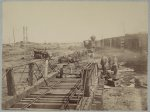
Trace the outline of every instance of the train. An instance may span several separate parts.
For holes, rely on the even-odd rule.
[[[147,51],[148,49],[148,34],[144,33],[139,33],[137,34],[126,34],[123,36],[109,38],[98,40],[96,40],[95,44],[96,48],[107,47],[116,48],[123,49],[127,49],[133,51],[145,51],[149,52]]]

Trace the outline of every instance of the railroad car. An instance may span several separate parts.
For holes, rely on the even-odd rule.
[[[134,51],[147,51],[148,49],[148,35],[143,33],[138,33],[140,34],[127,34],[124,36],[123,36],[108,38],[96,41],[96,46],[97,48],[104,47],[110,47],[117,48],[121,49],[122,48]]]

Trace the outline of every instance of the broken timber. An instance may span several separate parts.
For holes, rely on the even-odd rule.
[[[98,73],[97,63],[88,63],[83,69],[81,74],[81,78],[55,78],[57,74],[58,73],[53,73],[53,75],[48,76],[48,67],[47,69],[48,64],[49,63],[45,62],[45,70],[43,78],[38,81],[38,83],[33,86],[33,63],[29,64],[29,73],[28,75],[29,87],[25,92],[18,95],[14,95],[11,99],[3,103],[3,109],[23,109],[27,110],[31,108],[54,109],[65,109],[89,110],[93,108],[94,103],[93,99],[97,98],[100,99],[100,102],[96,104],[100,104],[102,99],[101,95],[95,93],[96,88],[97,90],[98,82],[98,78],[101,76]],[[61,82],[55,85],[56,82]],[[44,83],[47,82],[47,84]]]

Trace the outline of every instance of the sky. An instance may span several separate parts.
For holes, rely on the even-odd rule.
[[[15,42],[23,40],[23,26],[27,26],[28,29],[27,33],[29,41],[34,42],[51,42],[49,43],[56,42],[80,42],[84,40],[88,40],[92,35],[95,35],[97,40],[99,40],[103,38],[107,38],[124,35],[125,33],[129,33],[148,32],[148,3],[143,1],[137,2],[129,1],[123,2],[113,1],[109,2],[99,1],[81,1],[51,1],[19,1],[4,1],[3,4],[3,43],[14,42],[13,37],[13,29],[14,31]]]

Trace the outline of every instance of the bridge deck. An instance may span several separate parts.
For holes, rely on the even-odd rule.
[[[26,97],[22,99],[11,107],[11,109],[21,109],[34,108],[51,109],[57,109],[61,108],[61,107],[66,101],[66,95],[67,97],[72,88],[73,89],[75,85],[80,79],[78,78],[63,78],[57,79],[59,78],[54,78],[54,79],[48,82],[48,86],[43,85],[45,86],[40,87],[38,91],[32,93]],[[77,96],[77,94],[73,96],[70,100],[68,105],[70,109],[75,109],[77,105],[77,103],[80,99],[78,95],[82,96],[80,94],[80,92]]]

